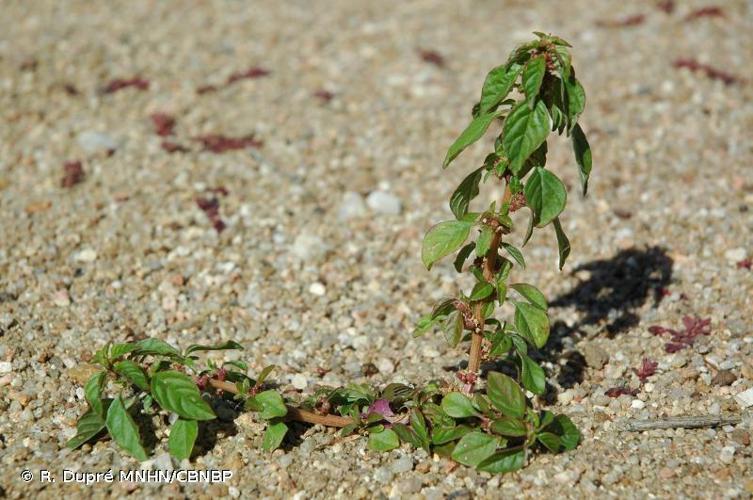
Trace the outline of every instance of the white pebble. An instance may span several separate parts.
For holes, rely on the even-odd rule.
[[[636,409],[643,409],[645,406],[645,402],[642,401],[638,399],[634,399],[631,404],[631,408]]]
[[[376,365],[380,373],[389,374],[393,373],[395,369],[395,365],[388,358],[382,358],[377,361]]]
[[[753,387],[747,390],[740,393],[735,396],[735,398],[742,408],[746,408],[753,405]]]
[[[109,151],[117,149],[119,145],[115,139],[107,134],[95,131],[85,131],[78,134],[77,139],[78,144],[88,153],[92,153],[100,151]]]
[[[723,463],[728,464],[732,463],[734,459],[735,447],[731,446],[724,446],[720,454],[720,459]]]
[[[97,252],[90,248],[86,248],[76,253],[74,257],[75,260],[81,262],[92,262],[97,259]]]
[[[377,213],[387,215],[396,215],[400,214],[402,208],[400,200],[394,195],[385,191],[375,191],[370,193],[366,200],[367,204],[371,210]]]
[[[315,282],[310,285],[309,290],[310,293],[317,296],[321,296],[325,295],[326,291],[326,287],[321,283],[319,282]]]
[[[57,306],[62,307],[66,307],[70,305],[70,298],[68,292],[64,289],[60,289],[53,293],[53,298],[52,296],[53,303]]]
[[[738,247],[738,248],[727,250],[724,255],[728,261],[737,262],[743,260],[746,256],[746,251],[743,247]]]
[[[293,387],[299,390],[302,390],[306,388],[308,384],[307,378],[303,374],[298,374],[294,375],[291,379],[291,383]]]
[[[0,373],[4,374],[6,373],[10,373],[12,370],[12,363],[7,361],[3,361],[5,362],[0,362]]]
[[[344,196],[338,211],[338,218],[341,220],[346,220],[361,217],[367,214],[367,209],[366,204],[360,194],[355,192],[346,192]]]

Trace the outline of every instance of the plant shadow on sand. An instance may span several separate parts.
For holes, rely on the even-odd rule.
[[[587,335],[583,327],[597,327],[597,331],[606,331],[609,339],[639,324],[640,318],[637,312],[649,299],[656,308],[663,298],[672,277],[673,262],[664,248],[654,246],[643,249],[632,248],[621,251],[611,258],[592,261],[577,267],[571,272],[581,280],[572,290],[558,297],[550,303],[550,308],[563,308],[572,307],[583,316],[571,326],[560,320],[553,322],[548,343],[540,353],[542,358],[558,364],[563,357],[566,361],[560,371],[558,382],[562,388],[569,388],[582,381],[586,365],[584,356],[577,350],[564,351],[563,339],[570,337],[576,340]],[[582,279],[577,275],[586,274]]]

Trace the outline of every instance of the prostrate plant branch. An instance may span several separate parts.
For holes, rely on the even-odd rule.
[[[514,265],[525,268],[523,253],[506,237],[515,231],[513,216],[524,205],[530,212],[524,245],[535,228],[552,227],[557,241],[561,269],[571,248],[559,220],[568,196],[564,185],[555,174],[545,168],[548,135],[555,131],[571,138],[584,194],[591,168],[591,151],[577,120],[585,105],[585,92],[575,76],[567,42],[553,35],[536,33],[537,39],[514,49],[507,62],[489,71],[471,121],[447,152],[445,167],[466,148],[481,138],[495,121],[502,125],[492,153],[464,179],[449,201],[455,219],[438,223],[424,237],[421,259],[427,268],[456,251],[455,269],[472,273],[476,283],[470,292],[442,300],[417,323],[416,336],[440,327],[452,347],[470,339],[468,370],[458,373],[462,385],[435,380],[417,386],[394,382],[383,387],[352,383],[342,387],[318,387],[307,397],[284,394],[265,383],[275,366],[268,366],[252,379],[248,365],[241,361],[201,362],[201,352],[243,349],[233,340],[216,345],[192,345],[182,350],[153,337],[136,342],[109,344],[95,353],[92,361],[100,367],[83,388],[89,409],[78,420],[77,433],[67,444],[73,450],[108,434],[119,447],[140,461],[148,459],[141,434],[149,428],[136,423],[148,418],[156,425],[171,421],[167,449],[176,460],[191,459],[200,430],[199,422],[217,418],[214,409],[219,402],[250,411],[266,423],[262,446],[267,452],[279,448],[287,435],[290,420],[341,428],[341,435],[368,434],[368,449],[385,452],[404,445],[422,449],[484,472],[503,473],[523,468],[535,451],[561,452],[574,449],[580,441],[580,433],[568,417],[539,409],[536,401],[525,394],[544,395],[547,374],[529,355],[530,350],[543,347],[549,336],[548,304],[543,294],[530,283],[508,283]],[[479,193],[479,184],[490,177],[505,182],[503,199],[477,212],[470,211],[471,202]],[[475,390],[481,359],[493,359],[516,373],[516,378],[494,370],[487,373],[483,390]],[[508,302],[515,307],[514,319],[507,321],[495,317],[496,308]],[[479,232],[474,242],[466,243],[473,230]]]

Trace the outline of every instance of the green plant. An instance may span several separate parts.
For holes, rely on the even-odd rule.
[[[495,121],[501,122],[501,131],[483,165],[466,177],[452,195],[449,204],[456,219],[434,225],[423,240],[422,260],[428,269],[438,260],[457,251],[455,266],[460,273],[471,255],[476,255],[467,269],[477,280],[470,293],[443,300],[429,314],[420,319],[415,334],[419,335],[440,326],[453,346],[470,336],[469,368],[459,374],[462,384],[459,388],[446,381],[432,381],[420,387],[394,383],[381,388],[355,384],[337,388],[321,387],[305,399],[295,400],[267,387],[264,382],[273,367],[264,368],[255,380],[246,375],[247,366],[240,362],[199,365],[198,352],[242,348],[233,341],[216,346],[191,346],[183,352],[157,339],[110,345],[96,353],[94,360],[101,368],[86,384],[85,392],[90,408],[79,420],[78,433],[68,444],[72,449],[107,432],[121,448],[142,461],[147,455],[135,417],[175,414],[168,442],[169,452],[178,459],[190,458],[198,434],[200,421],[216,418],[211,403],[223,398],[257,414],[267,424],[262,447],[270,451],[282,445],[290,420],[343,428],[341,433],[366,432],[370,450],[387,451],[406,443],[448,457],[460,463],[493,473],[512,471],[524,466],[532,449],[542,448],[554,452],[573,449],[579,442],[580,434],[568,417],[537,409],[535,400],[526,396],[526,390],[538,396],[545,392],[545,371],[531,358],[529,349],[542,348],[549,336],[546,298],[538,289],[528,283],[508,283],[514,264],[526,267],[522,252],[503,238],[513,232],[513,213],[525,206],[531,211],[524,245],[535,228],[552,225],[559,246],[560,269],[571,250],[558,218],[566,203],[566,189],[556,175],[545,169],[548,134],[553,131],[571,136],[584,194],[591,168],[590,148],[577,121],[585,105],[585,94],[573,71],[567,41],[537,32],[538,39],[515,49],[506,63],[489,72],[471,122],[446,153],[445,168],[466,148],[481,138]],[[491,178],[504,182],[504,197],[481,212],[469,212],[470,203],[479,193],[479,183]],[[489,371],[483,391],[475,391],[481,359],[497,359],[515,373],[515,378],[501,372]],[[497,307],[508,301],[516,308],[512,323],[494,317]],[[475,241],[465,244],[474,227],[479,232]]]

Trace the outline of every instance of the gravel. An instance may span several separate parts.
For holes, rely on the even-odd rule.
[[[721,2],[725,15],[684,20],[702,1],[677,2],[671,15],[656,8],[654,3],[574,0],[554,9],[550,2],[343,2],[203,2],[97,2],[7,2],[0,17],[0,468],[0,497],[139,497],[392,498],[609,497],[749,498],[753,493],[753,417],[753,275],[749,261],[753,244],[753,146],[753,86],[749,80],[730,84],[671,64],[678,58],[693,58],[745,79],[753,62],[750,1]],[[525,246],[528,268],[513,277],[539,286],[551,301],[552,340],[541,355],[551,387],[549,408],[569,414],[583,432],[583,444],[566,455],[536,455],[523,472],[496,478],[408,448],[380,455],[367,450],[365,437],[341,440],[330,430],[297,426],[282,451],[261,452],[263,425],[229,407],[217,408],[223,418],[204,432],[192,463],[174,464],[158,445],[149,467],[230,468],[234,476],[225,484],[62,483],[62,470],[101,472],[138,469],[140,465],[104,440],[71,452],[64,447],[85,407],[82,385],[92,373],[91,355],[105,343],[154,336],[180,346],[234,339],[247,347],[243,353],[209,353],[212,360],[243,359],[254,373],[273,363],[281,389],[309,394],[319,384],[449,381],[465,359],[464,348],[448,348],[440,334],[411,338],[412,323],[439,299],[457,292],[451,261],[425,272],[420,261],[421,237],[431,225],[452,216],[446,201],[459,181],[482,160],[493,139],[468,149],[446,172],[439,168],[447,147],[466,124],[484,76],[534,30],[554,31],[574,44],[574,64],[589,96],[582,122],[594,150],[594,173],[587,199],[577,194],[578,174],[565,139],[550,141],[549,164],[571,190],[562,222],[574,249],[564,272],[557,271],[554,235],[545,227]],[[741,425],[715,429],[620,432],[618,420],[707,414],[742,415]],[[684,317],[711,318],[711,332],[675,353],[666,352],[669,335],[652,335],[650,325],[682,330]],[[175,129],[157,136],[151,116],[159,112],[175,117]],[[21,481],[22,470],[50,469],[58,482]],[[659,364],[643,384],[635,372],[645,357]],[[64,183],[65,163],[78,161],[84,174]],[[477,203],[484,207],[502,193],[486,185]],[[231,79],[253,67],[269,71],[258,78]],[[619,21],[642,13],[641,21],[622,27],[598,21]],[[520,240],[527,221],[523,215],[512,238]],[[111,93],[117,80],[136,83]],[[616,387],[629,390],[612,398],[605,393]]]

